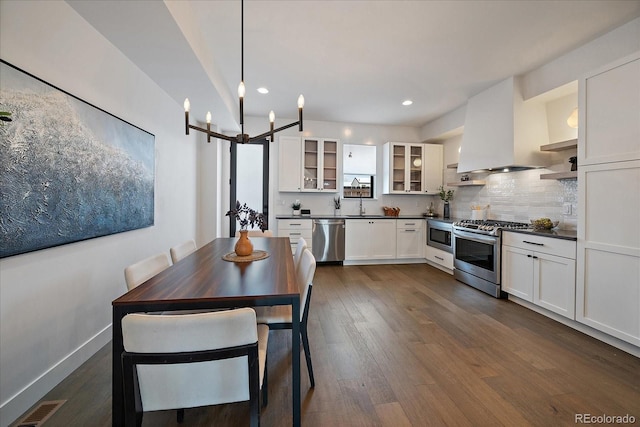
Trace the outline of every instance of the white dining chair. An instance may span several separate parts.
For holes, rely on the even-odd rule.
[[[170,266],[169,260],[166,254],[161,253],[142,260],[125,268],[124,272],[127,288],[130,290],[145,282],[147,280],[161,272]]]
[[[303,237],[300,237],[297,242],[296,246],[296,250],[293,256],[294,260],[294,263],[296,271],[298,270],[302,253],[304,252],[304,250],[308,248],[308,245],[306,241]]]
[[[249,307],[224,311],[181,315],[170,315],[128,314],[122,320],[122,331],[124,351],[122,355],[125,402],[125,425],[141,425],[144,412],[175,409],[179,409],[178,420],[182,421],[184,409],[250,400],[250,412],[251,426],[259,426],[261,388],[263,407],[267,402],[267,385],[266,364],[269,329],[266,325],[257,325],[255,311]]]
[[[300,286],[300,330],[308,371],[311,387],[315,387],[309,344],[307,323],[311,298],[312,288],[316,267],[316,261],[310,250],[307,247],[302,253],[297,274],[298,285]],[[292,329],[292,311],[291,306],[283,305],[278,306],[256,307],[257,321],[261,324],[267,324],[269,328],[274,330],[281,329]]]
[[[170,253],[172,261],[174,264],[176,263],[188,255],[196,251],[197,248],[194,240],[188,240],[184,242],[171,248],[170,249]]]

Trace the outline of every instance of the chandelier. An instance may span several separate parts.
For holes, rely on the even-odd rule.
[[[189,124],[189,119],[190,103],[187,97],[184,102],[185,116],[185,127],[186,135],[189,135],[189,130],[193,129],[207,134],[207,142],[210,142],[212,137],[243,144],[256,140],[260,140],[269,137],[272,143],[274,140],[274,134],[294,126],[298,125],[299,131],[303,131],[303,114],[304,98],[302,94],[298,98],[298,121],[289,124],[278,128],[274,130],[275,114],[271,110],[269,114],[270,130],[256,136],[251,137],[244,132],[244,118],[243,103],[245,94],[244,75],[244,31],[243,27],[244,5],[244,0],[241,0],[241,81],[238,87],[239,105],[239,116],[241,128],[241,133],[234,136],[230,136],[211,131],[211,113],[207,111],[206,120],[206,129],[201,127],[196,126]]]

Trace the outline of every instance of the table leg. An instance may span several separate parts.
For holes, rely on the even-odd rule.
[[[124,314],[120,309],[114,306],[112,310],[113,314],[112,321],[112,426],[119,427],[124,425],[124,406],[123,383],[121,357],[123,350],[122,326],[121,322]]]
[[[300,362],[300,302],[299,298],[295,298],[292,304],[292,387],[293,415],[293,427],[301,427],[301,385]]]

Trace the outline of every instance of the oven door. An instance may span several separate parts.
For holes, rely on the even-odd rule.
[[[454,267],[458,269],[491,282],[496,284],[500,284],[500,239],[496,236],[490,236],[454,229]]]
[[[427,245],[437,248],[450,253],[453,253],[452,242],[452,225],[428,221],[427,224]]]

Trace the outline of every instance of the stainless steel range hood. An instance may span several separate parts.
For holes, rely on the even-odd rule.
[[[549,154],[538,151],[540,146],[548,143],[548,133],[546,112],[543,103],[525,102],[522,97],[519,78],[511,77],[495,85],[473,97],[468,102],[457,172],[462,173],[478,171],[500,171],[507,169],[511,171],[543,167],[549,164]]]

